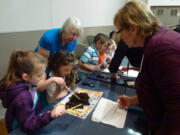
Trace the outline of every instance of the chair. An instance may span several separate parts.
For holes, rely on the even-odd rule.
[[[0,122],[0,135],[8,135],[8,133],[5,122],[5,119],[1,119]]]
[[[87,41],[89,45],[93,44],[95,36],[93,35],[88,35],[87,37]]]
[[[87,45],[79,43],[80,44],[77,44],[75,51],[75,56],[78,58],[80,58],[84,52],[87,47]]]

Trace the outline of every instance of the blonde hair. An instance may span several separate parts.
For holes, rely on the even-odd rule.
[[[146,38],[147,37],[151,36],[153,32],[160,28],[160,23],[156,17],[152,12],[144,3],[139,0],[133,0],[128,2],[127,2],[116,14],[114,18],[114,24],[115,26],[119,26],[122,29],[126,29],[128,30],[132,24],[138,28],[138,34]]]
[[[120,34],[120,32],[119,31],[115,31],[115,32],[112,38],[115,42],[117,45],[119,43],[121,39]]]
[[[1,82],[0,85],[1,85],[7,88],[9,86],[19,81],[22,81],[22,74],[25,73],[31,75],[36,73],[39,72],[39,67],[38,69],[37,64],[47,64],[47,60],[42,56],[39,54],[32,51],[22,51],[18,49],[15,49],[12,53],[10,59],[8,70],[5,76]]]

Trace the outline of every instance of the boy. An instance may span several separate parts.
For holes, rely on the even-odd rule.
[[[90,74],[89,73],[93,71],[97,71],[100,70],[101,64],[98,64],[99,58],[98,59],[99,55],[99,51],[100,52],[105,49],[108,43],[108,38],[105,34],[101,33],[99,33],[95,36],[93,44],[85,50],[84,54],[80,57],[79,66],[80,64],[80,69],[78,73],[80,78],[83,78]]]
[[[114,46],[112,41],[111,40],[110,38],[108,41],[107,47],[106,45],[106,49],[105,47],[104,50],[99,51],[99,63],[98,61],[99,65],[101,63],[103,67],[106,67],[108,63],[106,62],[110,62],[113,56],[114,56],[114,52],[116,48],[113,48],[116,46]]]

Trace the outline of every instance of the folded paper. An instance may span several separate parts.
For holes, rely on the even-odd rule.
[[[114,102],[105,98],[101,98],[92,116],[92,119],[91,120],[96,122],[100,122],[106,124],[111,125],[118,128],[123,128],[124,126],[125,121],[126,119],[127,111],[123,109],[120,109],[118,103],[116,102]]]

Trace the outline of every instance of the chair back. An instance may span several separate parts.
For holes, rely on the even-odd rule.
[[[88,35],[87,37],[87,41],[89,45],[93,44],[95,36],[93,35]]]
[[[0,135],[8,135],[8,132],[6,126],[5,119],[0,119]]]
[[[79,43],[80,44],[77,44],[75,51],[75,56],[78,58],[80,58],[84,52],[87,47],[87,45]]]

